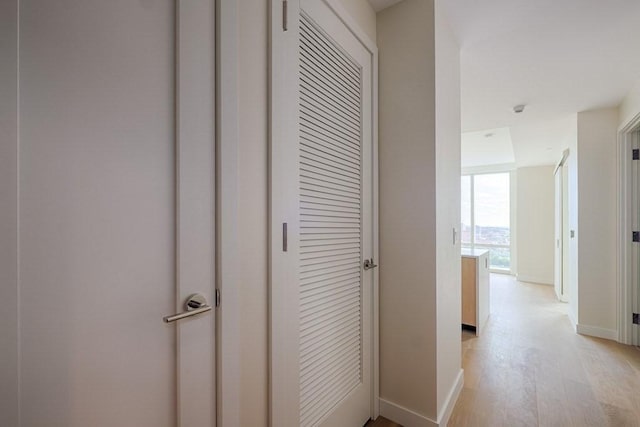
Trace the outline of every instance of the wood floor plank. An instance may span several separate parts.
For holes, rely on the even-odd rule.
[[[543,426],[556,427],[576,426],[640,427],[640,350],[610,341],[575,334],[567,315],[568,305],[557,301],[552,287],[518,282],[513,277],[504,275],[491,275],[491,316],[482,336],[478,337],[468,332],[462,331],[462,360],[465,371],[465,385],[448,424],[453,427]]]

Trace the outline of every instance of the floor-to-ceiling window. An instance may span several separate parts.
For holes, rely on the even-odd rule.
[[[461,181],[461,242],[464,247],[484,248],[490,250],[490,260],[491,268],[495,270],[511,271],[510,176],[509,172],[494,173],[463,175]]]

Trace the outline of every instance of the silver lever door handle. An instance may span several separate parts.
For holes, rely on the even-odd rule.
[[[185,303],[185,312],[179,313],[174,315],[168,316],[163,317],[164,322],[168,323],[203,313],[213,310],[211,306],[207,304],[205,297],[200,294],[194,294],[189,297]]]
[[[363,266],[364,270],[367,270],[372,269],[377,267],[377,266],[374,262],[373,258],[365,260]]]

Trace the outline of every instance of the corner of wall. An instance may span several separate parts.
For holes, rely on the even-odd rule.
[[[434,2],[435,102],[436,195],[436,271],[437,349],[437,419],[448,418],[459,392],[454,392],[461,383],[461,343],[460,339],[461,275],[460,241],[454,235],[459,235],[460,219],[461,121],[460,88],[460,48],[439,0]]]
[[[640,113],[640,79],[632,88],[623,100],[619,107],[619,123],[618,121],[619,128],[623,127],[629,123],[635,117]]]
[[[445,427],[447,426],[452,413],[458,399],[462,391],[464,384],[464,370],[460,369],[456,378],[450,389],[447,394],[442,407],[439,412],[438,426]]]
[[[619,118],[618,108],[606,108],[578,113],[578,122],[577,145],[578,157],[577,166],[578,224],[576,237],[578,249],[577,267],[578,297],[577,324],[608,330],[617,328],[617,199],[617,133]],[[597,170],[597,174],[592,173]]]
[[[578,334],[589,336],[616,341],[618,340],[618,331],[613,329],[609,329],[598,327],[581,324],[578,323],[575,327]]]

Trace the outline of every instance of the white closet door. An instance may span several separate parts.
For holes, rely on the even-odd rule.
[[[272,143],[272,401],[272,425],[295,426],[360,426],[370,418],[372,409],[372,271],[363,269],[363,261],[373,256],[372,237],[372,55],[351,32],[331,7],[321,0],[290,2],[287,31],[275,29],[274,54],[280,61],[274,61],[273,102],[274,133]]]

